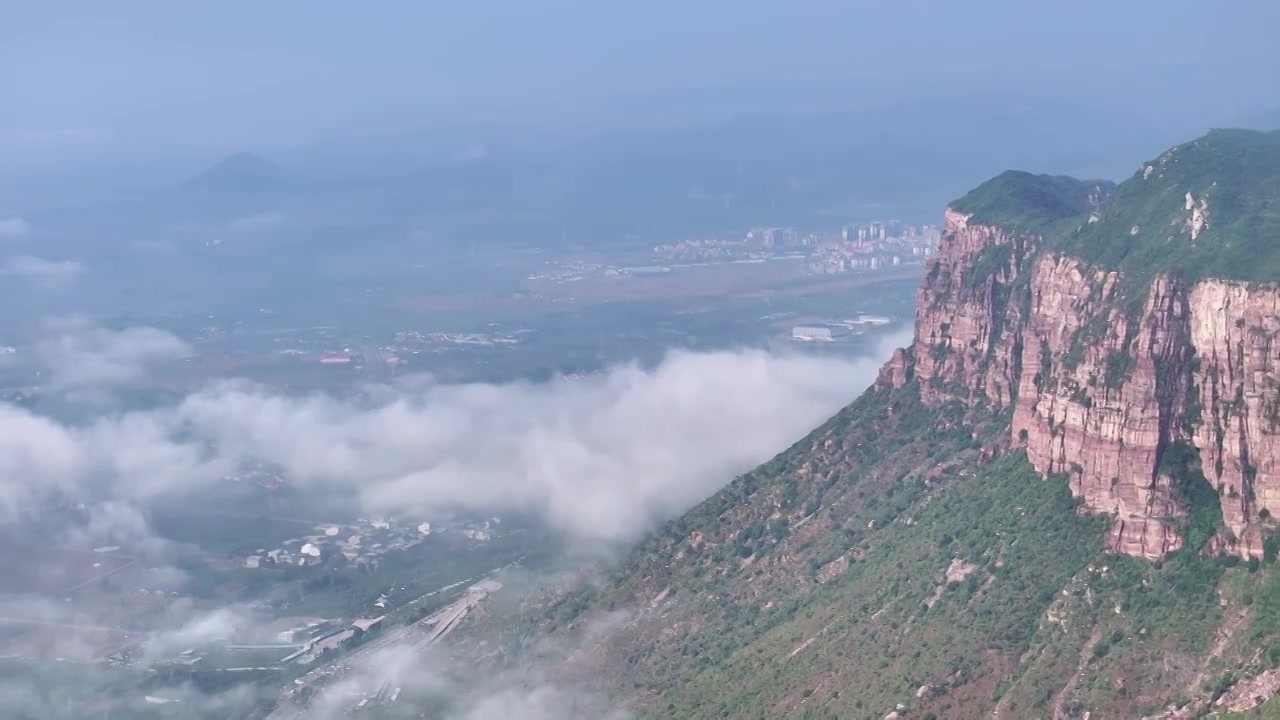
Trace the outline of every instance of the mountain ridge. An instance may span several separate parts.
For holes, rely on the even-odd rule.
[[[1280,550],[1271,509],[1280,510],[1279,393],[1280,288],[1250,267],[1229,278],[1206,276],[1214,267],[1180,264],[1174,256],[1189,247],[1234,247],[1241,227],[1267,228],[1270,176],[1236,151],[1241,143],[1267,156],[1271,135],[1258,133],[1207,136],[1166,153],[1117,186],[1023,173],[1004,174],[949,207],[942,243],[918,291],[915,338],[887,362],[874,386],[821,427],[644,541],[606,580],[562,596],[548,611],[539,632],[586,643],[587,649],[556,658],[559,676],[602,684],[645,717],[924,717],[1184,718],[1250,710],[1280,688],[1280,576],[1273,565]],[[1104,242],[1137,212],[1162,232],[1135,233],[1113,268]],[[1160,166],[1208,148],[1211,163],[1186,162],[1199,186]],[[1242,197],[1208,194],[1209,221],[1196,221],[1203,187],[1234,188]],[[1280,256],[1279,237],[1243,239]],[[616,628],[603,639],[592,631],[603,616]]]

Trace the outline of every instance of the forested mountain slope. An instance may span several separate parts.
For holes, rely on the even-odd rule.
[[[1121,185],[1010,172],[983,185],[949,207],[941,248],[919,291],[915,339],[886,365],[876,386],[793,447],[734,482],[638,547],[604,583],[582,588],[556,603],[540,631],[587,646],[560,659],[560,672],[600,682],[645,717],[880,718],[1188,717],[1250,708],[1271,696],[1280,675],[1280,578],[1273,512],[1280,512],[1280,342],[1280,133],[1216,131],[1148,162]]]

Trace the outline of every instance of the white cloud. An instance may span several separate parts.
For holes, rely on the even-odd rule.
[[[528,511],[589,544],[630,541],[695,504],[736,476],[784,449],[851,400],[874,379],[884,349],[878,356],[854,361],[753,351],[673,354],[652,370],[623,365],[593,378],[542,383],[446,385],[421,384],[404,389],[370,409],[324,395],[288,398],[242,382],[222,383],[190,396],[174,408],[105,416],[85,426],[67,427],[13,408],[0,408],[0,505],[14,507],[43,487],[92,489],[95,499],[140,498],[215,481],[243,457],[279,464],[299,483],[344,486],[359,493],[365,510],[405,512],[461,509],[486,513]],[[169,336],[87,330],[43,349],[63,383],[108,384],[137,376],[139,360],[178,353],[182,347]]]
[[[226,643],[243,634],[250,633],[259,626],[256,620],[243,608],[236,606],[217,608],[211,611],[198,611],[192,602],[180,601],[166,607],[161,626],[169,629],[150,635],[143,644],[143,651],[152,661],[174,656],[188,649],[216,643]]]
[[[347,671],[336,681],[323,687],[318,696],[307,709],[307,716],[316,720],[332,720],[350,717],[354,698],[366,694],[374,694],[383,686],[403,688],[396,704],[409,706],[431,697],[438,698],[457,695],[460,691],[446,672],[448,661],[429,648],[421,648],[406,642],[389,645],[354,659]]]
[[[521,656],[513,667],[489,676],[481,676],[474,668],[447,658],[440,647],[422,647],[406,642],[397,642],[363,655],[348,656],[346,672],[334,682],[323,687],[307,710],[308,717],[323,720],[348,717],[357,697],[374,694],[382,687],[400,687],[403,691],[396,704],[411,707],[445,704],[449,707],[444,716],[451,720],[621,720],[628,720],[634,716],[624,709],[612,705],[601,695],[586,688],[543,681],[540,663]],[[573,649],[580,650],[586,646],[575,644]]]
[[[532,688],[508,688],[480,700],[458,716],[458,720],[508,720],[516,718],[523,720],[562,720],[576,718],[597,718],[601,720],[627,720],[633,716],[625,710],[617,709],[602,715],[597,702],[590,698],[552,686],[543,685]]]
[[[0,522],[40,509],[42,500],[55,496],[69,496],[80,500],[93,501],[154,495],[164,491],[203,485],[220,479],[233,465],[197,443],[175,439],[180,429],[167,412],[141,413],[105,417],[85,425],[65,425],[16,406],[0,403]]]
[[[138,381],[155,363],[190,355],[190,347],[177,337],[165,331],[149,327],[135,327],[116,332],[79,318],[68,318],[47,323],[44,336],[35,346],[36,355],[50,374],[49,384],[58,389],[105,389]]]
[[[0,521],[12,517],[33,506],[32,499],[48,492],[72,491],[84,477],[90,465],[80,439],[66,428],[51,420],[33,415],[27,411],[11,405],[0,403]]]
[[[61,288],[67,286],[82,274],[85,268],[80,262],[69,260],[51,260],[35,256],[22,255],[8,258],[0,268],[0,274],[16,276],[26,279],[39,286],[51,289]]]
[[[27,221],[20,217],[14,217],[0,220],[0,239],[14,239],[22,237],[28,234],[31,230],[31,226]]]
[[[225,385],[190,397],[176,410],[185,427],[226,451],[280,464],[301,481],[346,484],[358,490],[369,510],[430,510],[457,507],[486,511],[529,510],[582,539],[630,540],[692,506],[734,477],[778,453],[851,400],[874,379],[881,357],[856,361],[743,351],[708,353],[675,352],[652,371],[626,365],[587,380],[557,380],[543,384],[429,386],[370,409],[359,409],[329,397],[283,398],[243,385]]]
[[[49,493],[87,503],[80,527],[59,536],[74,545],[119,544],[148,555],[151,539],[144,517],[131,502],[218,482],[244,457],[279,463],[301,484],[336,484],[358,492],[366,509],[402,512],[447,507],[487,513],[516,509],[535,513],[590,548],[633,540],[797,440],[859,394],[874,378],[887,345],[868,358],[852,360],[748,351],[704,353],[675,352],[654,368],[621,365],[592,378],[541,383],[441,385],[419,377],[375,393],[372,407],[324,395],[286,397],[245,382],[218,383],[173,406],[144,412],[108,413],[83,424],[66,425],[13,406],[0,405],[0,522],[28,511]],[[533,668],[482,679],[432,653],[395,644],[370,655],[323,693],[312,710],[317,718],[342,716],[347,691],[390,683],[407,688],[404,703],[419,697],[451,698],[451,720],[519,718],[628,717],[623,710],[604,716],[600,698],[581,688],[545,682]],[[36,348],[64,387],[110,386],[138,378],[149,362],[182,354],[187,348],[174,337],[149,327],[112,332],[78,319],[50,324],[49,337]],[[214,609],[183,599],[170,605],[142,649],[147,659],[158,659],[203,643],[263,634],[263,619],[245,605]],[[630,617],[621,610],[587,622],[577,642],[592,646]],[[252,705],[253,696],[204,696],[192,690],[184,702]],[[47,601],[48,611],[75,617],[72,607]],[[561,657],[574,648],[542,648],[534,653]],[[107,618],[80,618],[85,624],[110,624]],[[15,685],[0,692],[29,693]]]

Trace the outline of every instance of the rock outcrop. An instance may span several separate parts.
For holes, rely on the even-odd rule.
[[[542,620],[573,649],[569,677],[608,678],[621,698],[651,716],[791,716],[865,717],[876,709],[908,717],[1193,717],[1215,709],[1245,709],[1276,692],[1280,624],[1276,624],[1280,483],[1280,132],[1217,131],[1160,155],[1119,185],[1018,172],[1003,173],[950,204],[940,245],[918,291],[914,339],[885,363],[876,386],[775,458],[731,483],[635,548],[611,579],[555,599]],[[619,613],[627,617],[604,639],[590,629]],[[1240,564],[1203,557],[1217,552],[1265,560]],[[1146,564],[1101,554],[1104,546],[1114,553],[1168,561]]]
[[[1189,340],[1198,358],[1193,390],[1199,409],[1193,429],[1193,442],[1199,450],[1206,475],[1219,491],[1228,539],[1236,538],[1241,555],[1260,556],[1265,533],[1274,514],[1280,511],[1280,314],[1280,287],[1255,287],[1246,283],[1209,280],[1199,284],[1189,292]]]
[[[1154,559],[1184,546],[1195,497],[1217,497],[1222,515],[1212,547],[1247,557],[1259,556],[1280,502],[1280,287],[1215,277],[1191,279],[1157,266],[1142,274],[1078,257],[1052,236],[1071,231],[1045,224],[1033,229],[981,219],[955,206],[948,210],[941,245],[918,292],[915,341],[891,359],[881,378],[897,387],[915,381],[926,404],[984,404],[998,411],[1011,408],[1010,442],[1024,447],[1033,466],[1042,473],[1067,473],[1072,490],[1090,510],[1114,517],[1108,546],[1115,551]],[[1174,447],[1193,448],[1199,468],[1171,467]],[[1209,238],[1206,223],[1190,221],[1175,228],[1203,243]],[[1081,216],[1082,226],[1106,217],[1106,209]],[[1145,182],[1152,174],[1148,165],[1134,182]],[[1205,483],[1199,496],[1188,482]]]

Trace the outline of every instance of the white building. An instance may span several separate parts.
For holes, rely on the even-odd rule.
[[[352,625],[362,631],[367,632],[372,628],[378,625],[387,617],[384,615],[373,618],[360,618],[353,621]]]
[[[830,341],[834,339],[830,328],[813,326],[794,326],[792,334],[793,339],[805,341]]]
[[[502,584],[498,581],[491,578],[487,578],[467,588],[468,592],[474,594],[488,595],[502,588]]]

